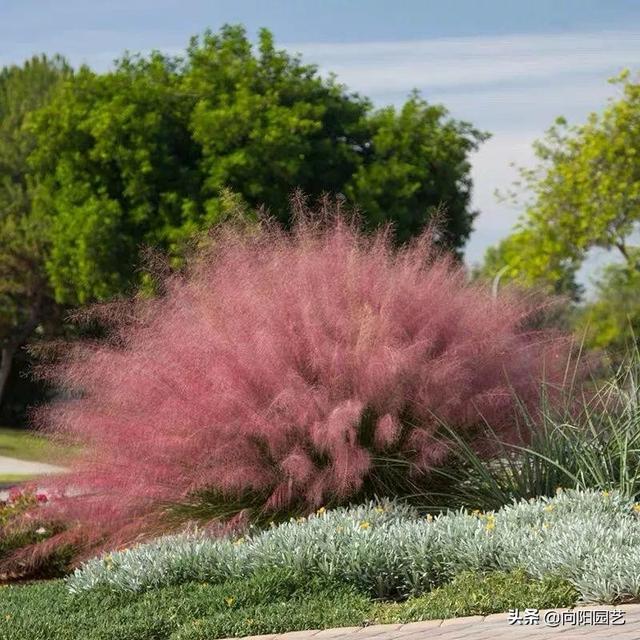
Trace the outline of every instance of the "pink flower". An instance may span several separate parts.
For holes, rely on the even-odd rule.
[[[302,216],[291,234],[267,224],[246,234],[234,226],[218,230],[183,275],[168,278],[165,296],[137,299],[132,307],[116,306],[108,328],[118,340],[80,344],[50,370],[51,381],[74,392],[40,410],[40,426],[83,446],[69,473],[47,481],[51,515],[70,524],[87,545],[119,546],[157,529],[164,504],[190,502],[197,494],[229,496],[230,504],[246,495],[262,511],[314,510],[322,505],[348,501],[359,494],[377,472],[376,454],[383,451],[406,461],[404,474],[424,473],[446,461],[450,450],[437,436],[442,422],[463,436],[473,437],[479,424],[489,423],[503,438],[518,438],[514,417],[521,403],[532,413],[540,403],[540,378],[546,377],[548,390],[562,389],[571,337],[531,328],[526,318],[538,319],[535,301],[507,289],[496,300],[481,283],[469,283],[462,266],[433,247],[429,235],[400,250],[383,231],[367,236],[340,219],[323,227]],[[229,527],[243,525],[249,514],[240,511]]]
[[[38,493],[37,495],[36,493],[36,498],[37,502],[41,503],[45,503],[48,502],[48,498],[46,494],[42,493]]]

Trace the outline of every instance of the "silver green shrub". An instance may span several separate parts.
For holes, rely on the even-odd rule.
[[[584,602],[613,602],[640,597],[640,508],[616,493],[561,491],[553,498],[518,502],[491,513],[456,512],[426,519],[407,506],[390,502],[325,511],[303,520],[291,521],[266,530],[249,531],[243,538],[213,539],[194,533],[161,538],[151,543],[90,560],[67,579],[70,592],[79,593],[99,587],[130,593],[189,581],[220,582],[232,576],[249,575],[272,568],[285,568],[305,577],[316,576],[351,584],[377,597],[418,595],[466,570],[482,571],[523,569],[535,577],[558,575],[570,581],[579,591]]]

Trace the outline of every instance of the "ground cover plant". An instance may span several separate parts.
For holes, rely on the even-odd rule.
[[[83,446],[78,462],[54,487],[62,496],[52,513],[71,526],[54,542],[84,544],[87,554],[98,546],[114,547],[182,525],[189,520],[225,522],[234,526],[380,495],[402,495],[413,491],[416,480],[428,482],[428,472],[446,462],[451,444],[437,434],[443,422],[481,451],[482,443],[473,439],[484,420],[506,441],[519,441],[514,419],[521,403],[535,412],[544,379],[553,396],[565,383],[570,341],[564,336],[530,327],[541,308],[513,292],[494,300],[482,285],[470,283],[456,260],[434,250],[432,231],[409,246],[397,249],[389,230],[366,236],[327,203],[315,218],[300,204],[295,228],[290,233],[269,222],[247,228],[232,224],[217,230],[194,257],[187,272],[163,280],[164,295],[151,299],[140,298],[112,319],[108,340],[78,345],[49,373],[66,392],[63,399],[43,409],[40,419],[46,429]]]
[[[513,606],[546,608],[572,605],[576,596],[571,587],[559,580],[537,581],[521,573],[465,574],[422,597],[400,602],[376,602],[349,586],[296,579],[286,572],[273,571],[250,578],[230,579],[216,585],[193,582],[161,588],[137,594],[119,594],[100,591],[79,595],[70,594],[61,580],[27,586],[13,586],[0,590],[0,639],[5,640],[106,640],[203,640],[236,636],[447,617],[499,612],[506,602]]]
[[[348,509],[336,509],[237,537],[219,539],[196,534],[164,537],[150,543],[89,560],[68,579],[68,588],[76,594],[102,588],[120,593],[133,593],[189,582],[219,583],[229,576],[248,577],[273,569],[287,570],[300,577],[317,578],[351,586],[373,598],[392,599],[420,595],[466,571],[511,571],[520,569],[536,579],[561,578],[572,584],[584,602],[617,602],[640,598],[640,506],[615,492],[560,490],[555,497],[518,502],[494,512],[458,512],[425,518],[409,507],[393,503],[372,504]]]
[[[196,532],[165,538],[90,560],[66,580],[0,589],[0,639],[9,640],[25,637],[40,639],[194,640],[319,628],[409,621],[499,612],[514,607],[549,608],[571,606],[579,602],[626,602],[639,599],[640,506],[616,493],[562,490],[553,498],[523,501],[489,513],[458,512],[426,518],[410,507],[392,502],[379,502],[346,509],[321,510],[315,515],[225,539],[208,537]]]

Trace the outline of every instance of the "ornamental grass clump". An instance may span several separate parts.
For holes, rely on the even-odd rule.
[[[39,414],[46,430],[82,446],[71,472],[57,479],[55,489],[66,498],[56,501],[57,516],[70,525],[64,536],[72,536],[76,545],[114,547],[178,527],[188,520],[242,525],[252,518],[303,515],[323,505],[334,505],[381,494],[402,495],[417,483],[428,490],[430,470],[446,463],[450,446],[438,431],[443,423],[482,450],[474,437],[483,421],[508,441],[516,442],[518,403],[536,412],[543,379],[552,396],[564,387],[570,342],[566,336],[531,328],[531,320],[541,309],[513,291],[494,300],[483,285],[470,283],[457,260],[435,249],[430,231],[406,247],[396,249],[390,229],[367,235],[341,215],[325,213],[320,219],[302,214],[289,232],[267,223],[247,228],[232,224],[217,230],[193,257],[186,271],[166,277],[160,297],[138,297],[125,312],[113,315],[106,340],[76,345],[49,373],[65,393]]]

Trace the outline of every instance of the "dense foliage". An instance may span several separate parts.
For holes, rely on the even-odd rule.
[[[589,344],[606,349],[618,360],[624,358],[624,354],[640,346],[640,253],[637,247],[628,247],[627,252],[636,264],[622,263],[608,264],[594,280],[594,291],[591,299],[580,309],[576,324],[586,334]]]
[[[570,127],[563,117],[549,130],[545,139],[534,144],[538,165],[531,169],[523,169],[516,187],[524,190],[529,197],[519,223],[513,233],[487,253],[484,273],[491,278],[500,273],[504,279],[515,279],[527,285],[540,284],[577,298],[581,292],[574,279],[577,272],[593,248],[615,251],[621,263],[609,269],[598,285],[599,302],[589,306],[580,317],[582,327],[587,326],[589,343],[619,349],[638,338],[632,331],[639,324],[640,312],[636,297],[639,262],[636,233],[640,227],[640,129],[637,124],[640,114],[640,83],[625,72],[612,81],[621,87],[620,94],[600,113],[592,113],[585,124]]]
[[[49,59],[43,56],[28,60],[22,67],[13,66],[0,69],[0,408],[0,419],[11,419],[16,410],[16,384],[13,391],[14,401],[3,407],[3,396],[18,350],[39,326],[41,332],[60,322],[58,306],[55,302],[45,265],[49,249],[48,220],[33,210],[34,186],[29,160],[36,144],[33,136],[24,129],[29,116],[49,102],[53,94],[70,70],[60,57]]]
[[[445,108],[429,105],[414,94],[397,114],[391,107],[375,113],[369,101],[347,92],[346,88],[296,57],[275,48],[271,34],[263,30],[255,50],[242,28],[229,26],[192,41],[183,59],[155,53],[148,57],[126,57],[111,71],[102,75],[82,67],[34,120],[32,130],[38,146],[30,161],[39,184],[37,207],[52,220],[52,248],[47,265],[58,300],[74,302],[108,298],[131,284],[141,243],[159,246],[180,256],[180,244],[195,231],[219,221],[229,211],[224,194],[230,190],[249,209],[263,206],[283,222],[288,222],[288,198],[295,187],[315,198],[325,192],[342,193],[363,208],[364,218],[371,226],[387,221],[397,222],[399,240],[418,234],[438,206],[445,207],[444,225],[451,248],[461,249],[471,230],[469,162],[467,156],[485,136],[466,124],[449,119]]]
[[[507,442],[487,424],[482,431],[492,450],[498,453],[488,462],[451,429],[444,430],[456,444],[453,454],[447,465],[432,472],[432,481],[440,480],[441,489],[438,504],[451,508],[459,507],[487,509],[496,509],[512,501],[553,495],[557,486],[607,491],[616,490],[631,500],[640,500],[640,355],[636,352],[604,380],[590,378],[585,384],[572,386],[565,392],[563,405],[549,403],[544,396],[536,415],[522,414],[521,429],[527,434],[525,447]],[[601,375],[594,367],[593,373]]]
[[[517,502],[494,512],[460,512],[425,518],[404,506],[384,503],[328,511],[239,538],[211,539],[197,534],[160,538],[154,542],[90,560],[67,581],[72,593],[106,589],[118,592],[137,592],[191,582],[221,583],[228,576],[253,576],[271,568],[289,571],[298,576],[332,581],[353,587],[369,596],[388,598],[419,595],[465,571],[522,570],[539,579],[554,577],[568,580],[580,594],[581,600],[589,602],[616,602],[639,598],[640,506],[614,492],[560,490],[554,498]]]
[[[264,29],[254,47],[241,27],[229,26],[193,39],[183,57],[170,56],[155,52],[148,56],[126,55],[109,72],[97,73],[85,67],[73,72],[61,58],[38,58],[0,71],[0,409],[0,418],[14,422],[24,418],[25,395],[42,396],[42,390],[25,383],[25,371],[32,362],[19,351],[26,341],[60,334],[67,308],[127,293],[146,278],[141,268],[140,248],[150,246],[169,254],[174,265],[181,261],[192,236],[230,216],[250,217],[261,206],[286,225],[290,223],[287,201],[295,188],[314,198],[326,193],[340,194],[362,207],[364,226],[371,228],[391,220],[402,243],[421,231],[439,210],[443,242],[458,254],[470,234],[475,213],[470,208],[471,185],[469,155],[487,135],[449,117],[445,107],[429,104],[413,93],[402,108],[374,110],[372,104],[292,54],[276,49],[271,34]],[[1,399],[15,355],[20,368],[11,379],[11,407]]]
[[[231,578],[217,585],[194,583],[162,589],[135,597],[97,592],[86,597],[70,596],[62,583],[54,582],[22,587],[10,587],[0,591],[0,636],[5,640],[22,640],[27,637],[34,640],[172,640],[206,640],[260,633],[342,626],[364,621],[373,610],[372,603],[362,594],[342,585],[326,585],[274,571],[247,580]]]
[[[49,498],[46,494],[12,489],[6,501],[0,501],[0,562],[10,557],[14,552],[27,546],[43,542],[61,532],[61,524],[52,524],[47,517],[47,505]],[[60,576],[69,571],[69,564],[73,554],[70,548],[64,545],[57,545],[42,563],[34,563],[24,566],[16,563],[9,575],[3,575],[2,580],[9,578],[20,579],[50,577]]]
[[[77,345],[50,373],[67,397],[43,409],[42,420],[48,429],[85,446],[72,472],[59,479],[59,492],[75,494],[56,502],[64,519],[76,523],[89,542],[114,544],[184,519],[245,521],[341,503],[362,496],[408,494],[418,481],[428,488],[428,471],[446,462],[450,447],[439,431],[443,423],[472,443],[483,420],[508,441],[520,441],[517,419],[521,404],[535,413],[545,381],[553,399],[564,384],[570,341],[564,336],[527,327],[534,309],[516,294],[495,300],[483,287],[468,283],[463,269],[452,258],[436,253],[429,233],[410,246],[396,250],[388,233],[366,235],[329,209],[320,224],[306,211],[298,211],[299,224],[289,233],[276,226],[221,228],[194,259],[188,272],[164,281],[165,296],[139,300],[114,319],[110,340]]]

